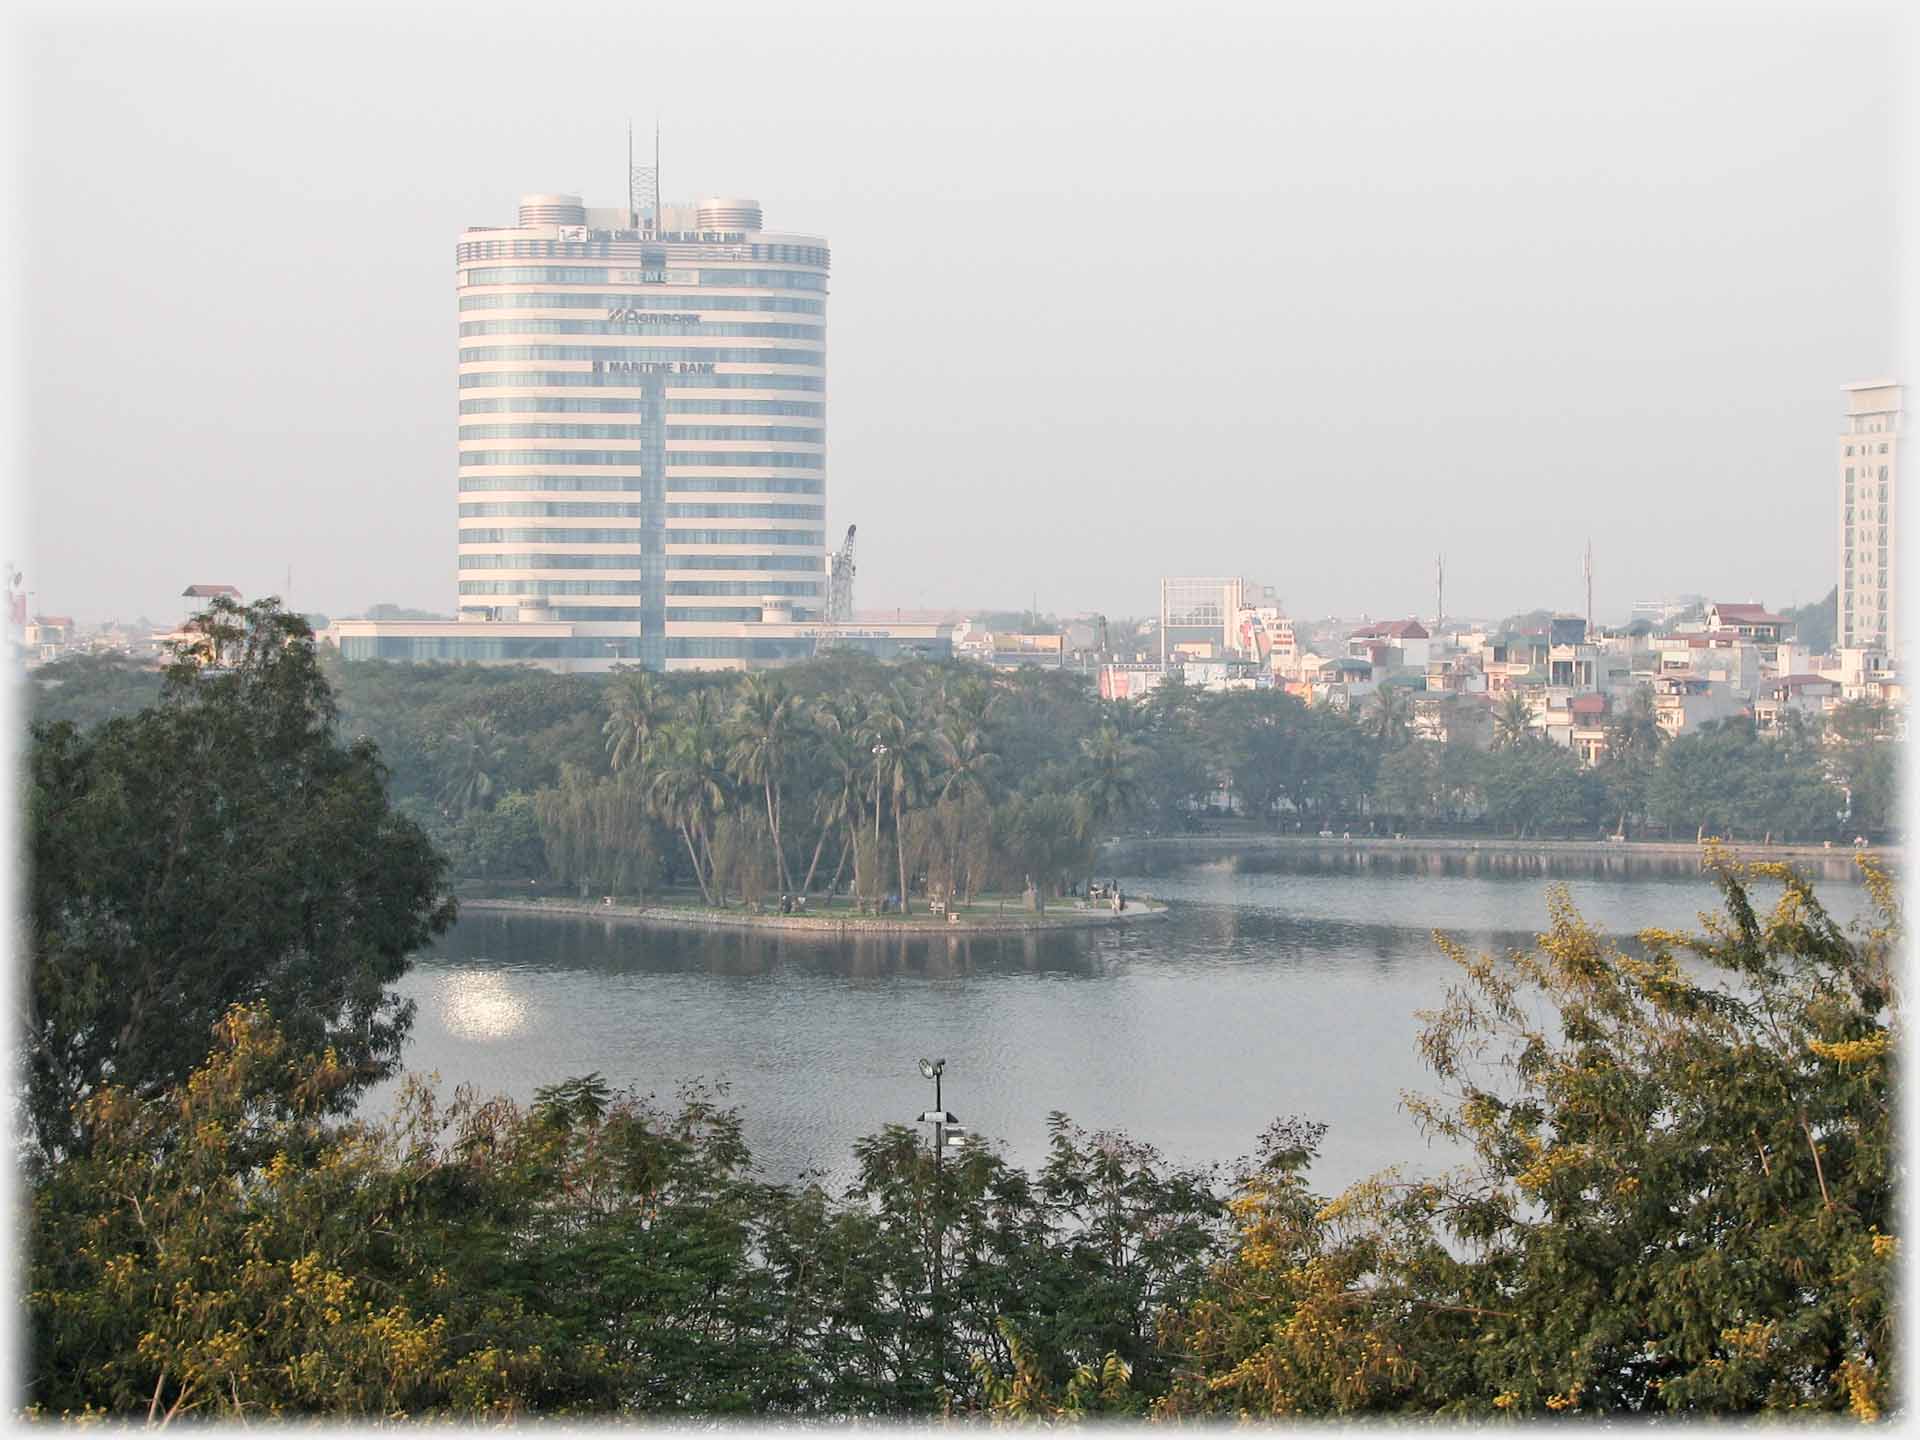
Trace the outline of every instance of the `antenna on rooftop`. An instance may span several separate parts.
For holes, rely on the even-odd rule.
[[[1436,555],[1436,619],[1435,632],[1436,638],[1444,619],[1444,554]]]
[[[1588,639],[1591,640],[1593,633],[1592,572],[1592,545],[1589,537],[1586,546],[1583,566],[1586,585],[1586,628]]]
[[[651,167],[634,165],[632,122],[628,121],[628,207],[630,228],[639,228],[644,213],[647,228],[659,234],[659,127],[656,119],[655,150],[654,163]]]

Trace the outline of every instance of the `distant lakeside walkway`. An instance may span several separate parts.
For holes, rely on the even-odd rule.
[[[1287,834],[1222,829],[1195,834],[1114,837],[1102,843],[1106,850],[1122,850],[1137,846],[1160,848],[1261,848],[1321,851],[1381,850],[1414,853],[1474,853],[1671,858],[1704,857],[1711,844],[1745,862],[1802,859],[1849,861],[1856,855],[1869,856],[1895,869],[1904,865],[1903,846],[1871,846],[1743,843],[1628,840],[1624,841],[1487,838]]]
[[[617,920],[664,927],[769,931],[835,938],[853,935],[973,936],[1121,926],[1138,920],[1164,917],[1168,907],[1152,900],[1127,898],[1125,910],[1116,912],[1102,902],[1055,900],[1041,914],[1013,908],[1003,913],[965,913],[948,922],[934,914],[864,915],[848,910],[826,910],[809,914],[754,913],[680,904],[623,904],[552,897],[526,900],[477,898],[457,900],[460,910],[562,916],[579,919]]]

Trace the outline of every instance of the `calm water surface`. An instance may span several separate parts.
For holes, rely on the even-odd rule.
[[[1548,886],[1563,884],[1586,919],[1620,936],[1654,925],[1690,927],[1717,899],[1692,860],[1343,852],[1142,852],[1115,855],[1111,866],[1128,890],[1168,900],[1170,915],[1125,929],[990,939],[937,936],[840,942],[740,933],[648,930],[617,922],[470,912],[399,986],[419,1007],[406,1065],[526,1101],[538,1087],[588,1072],[666,1099],[687,1078],[724,1082],[747,1116],[747,1135],[764,1173],[783,1179],[813,1168],[846,1179],[852,1141],[932,1105],[914,1062],[921,1054],[947,1058],[946,1105],[1021,1163],[1041,1156],[1048,1112],[1062,1109],[1087,1128],[1120,1128],[1185,1162],[1227,1161],[1247,1152],[1272,1118],[1299,1113],[1330,1125],[1316,1184],[1330,1190],[1394,1162],[1439,1166],[1451,1157],[1429,1149],[1400,1108],[1400,1093],[1428,1087],[1416,1054],[1417,1010],[1440,1003],[1456,972],[1430,938],[1437,927],[1478,948],[1525,947],[1545,924]],[[1815,876],[1830,910],[1845,920],[1867,913],[1867,897],[1840,859]]]

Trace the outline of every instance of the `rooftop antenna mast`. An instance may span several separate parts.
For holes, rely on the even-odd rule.
[[[1586,586],[1586,628],[1589,642],[1593,634],[1592,571],[1592,545],[1589,537],[1586,547],[1583,567]]]
[[[1436,639],[1444,619],[1444,554],[1436,556],[1436,622],[1435,629]]]
[[[628,122],[628,188],[630,228],[641,228],[644,215],[644,227],[658,235],[660,229],[659,218],[660,207],[658,178],[659,174],[659,127],[656,119],[654,164],[650,167],[634,165],[632,123]]]

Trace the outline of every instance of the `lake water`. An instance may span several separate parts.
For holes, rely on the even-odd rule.
[[[1228,1161],[1248,1152],[1273,1118],[1296,1113],[1329,1125],[1315,1186],[1327,1192],[1392,1163],[1439,1167],[1451,1155],[1429,1149],[1400,1108],[1401,1092],[1429,1086],[1415,1049],[1419,1010],[1440,1003],[1456,972],[1431,940],[1436,927],[1479,949],[1526,946],[1545,924],[1548,886],[1563,884],[1586,919],[1620,936],[1651,926],[1690,927],[1718,898],[1691,858],[1311,851],[1206,850],[1116,852],[1107,864],[1130,892],[1167,900],[1169,915],[1119,929],[996,938],[926,937],[831,941],[767,934],[644,929],[631,923],[471,911],[399,985],[419,1006],[406,1066],[526,1101],[541,1086],[588,1072],[666,1099],[688,1078],[723,1082],[747,1116],[746,1134],[764,1174],[786,1179],[812,1168],[844,1181],[854,1139],[932,1107],[932,1086],[917,1074],[918,1056],[946,1058],[945,1105],[1019,1163],[1041,1157],[1048,1112],[1061,1109],[1088,1129],[1119,1128],[1184,1162]],[[1820,895],[1842,920],[1870,909],[1844,857],[1815,863]]]

